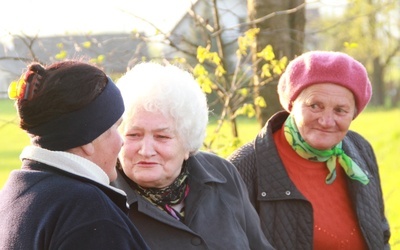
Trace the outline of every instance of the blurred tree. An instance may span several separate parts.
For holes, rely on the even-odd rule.
[[[398,7],[396,12],[394,7],[399,5],[399,1],[381,0],[355,0],[350,3],[346,13],[347,16],[358,16],[362,25],[363,23],[365,28],[356,30],[350,25],[350,31],[358,36],[352,38],[359,39],[359,47],[346,49],[351,53],[364,60],[370,70],[371,76],[370,78],[373,86],[373,96],[371,102],[372,104],[381,106],[385,104],[385,99],[386,93],[385,82],[389,79],[385,79],[386,71],[388,67],[394,58],[399,55],[400,49],[399,36],[398,32],[400,31]]]
[[[313,34],[318,36],[320,41],[323,41],[323,46],[319,47],[325,49],[343,51],[353,56],[367,67],[373,88],[373,93],[371,104],[377,106],[382,106],[390,96],[389,91],[393,92],[400,89],[398,69],[399,65],[400,40],[400,28],[399,1],[383,0],[349,0],[346,7],[342,13],[329,16],[323,16],[322,19],[316,19],[312,22],[308,23],[313,30]]]
[[[262,1],[228,0],[198,0],[192,6],[182,20],[171,32],[164,32],[149,21],[145,20],[155,28],[156,32],[150,35],[132,31],[132,38],[141,40],[150,48],[158,48],[157,44],[167,45],[169,49],[164,49],[159,53],[150,53],[146,60],[158,60],[183,63],[193,72],[203,89],[209,95],[210,105],[218,124],[216,130],[205,143],[205,147],[214,151],[221,146],[232,149],[240,144],[236,120],[239,115],[254,116],[261,117],[261,124],[266,119],[261,111],[266,107],[274,113],[280,106],[277,100],[276,85],[271,84],[282,72],[286,66],[287,58],[300,53],[304,26],[304,0],[298,6],[295,1],[291,4],[268,0],[263,2],[271,4],[263,6]],[[86,40],[73,44],[82,52],[94,51],[98,47],[104,45],[89,35]],[[230,138],[218,145],[214,144],[221,128],[226,122],[231,129]],[[57,43],[58,52],[53,53],[54,60],[67,58],[71,55],[65,43]],[[100,52],[96,55],[91,54],[92,61],[105,67],[105,63],[109,57],[106,51]],[[142,59],[137,58],[126,64],[128,68]],[[130,53],[134,55],[134,47]],[[248,13],[247,9],[247,3],[250,9]]]
[[[250,23],[253,28],[258,28],[262,31],[256,37],[255,43],[252,45],[253,65],[253,81],[255,98],[262,96],[266,101],[266,107],[257,106],[257,117],[260,127],[264,126],[265,122],[276,112],[281,109],[281,107],[276,89],[277,87],[277,80],[273,80],[266,84],[264,84],[259,72],[262,65],[257,62],[256,53],[269,44],[274,48],[275,54],[279,57],[284,56],[291,59],[302,53],[303,49],[305,23],[305,0],[299,0],[286,1],[278,0],[247,0],[248,12]]]
[[[272,113],[280,109],[276,88],[276,80],[282,72],[286,65],[287,59],[301,53],[305,23],[304,14],[304,1],[293,1],[289,4],[278,1],[212,0],[198,0],[193,5],[181,22],[169,33],[165,33],[156,27],[157,31],[153,37],[146,35],[143,39],[147,41],[157,41],[170,47],[161,58],[171,61],[178,60],[182,64],[182,57],[194,73],[202,87],[209,95],[210,105],[216,114],[218,125],[214,134],[217,135],[223,123],[228,123],[231,129],[231,134],[234,139],[231,144],[235,147],[239,143],[235,139],[239,138],[236,121],[237,115],[257,116],[262,125],[268,117],[264,111],[266,107]],[[212,136],[207,143],[206,147],[210,148],[215,140]],[[266,3],[270,4],[262,8]]]
[[[250,82],[252,75],[251,73],[252,69],[251,58],[256,58],[255,63],[262,65],[260,72],[262,77],[266,83],[282,73],[286,66],[287,62],[287,58],[276,59],[272,46],[268,45],[253,56],[249,54],[250,50],[250,46],[254,44],[256,35],[259,33],[259,29],[250,29],[242,36],[238,37],[238,49],[235,54],[237,58],[236,65],[231,75],[228,75],[222,60],[217,52],[211,52],[209,48],[199,47],[197,53],[198,62],[193,70],[194,75],[205,93],[214,93],[218,96],[218,100],[223,104],[222,112],[219,114],[217,127],[214,132],[205,142],[205,148],[213,151],[217,150],[220,155],[225,155],[225,152],[230,152],[240,144],[236,121],[237,116],[244,115],[252,118],[255,114],[255,107],[266,107],[264,98],[260,96],[253,98],[248,98],[254,95]],[[221,141],[221,136],[225,136],[219,133],[225,120],[227,119],[231,127],[231,139]],[[220,145],[215,146],[214,142],[218,140]]]

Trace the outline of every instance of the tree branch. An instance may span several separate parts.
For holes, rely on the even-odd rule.
[[[224,31],[229,30],[231,30],[243,27],[243,26],[247,26],[246,27],[251,25],[260,23],[264,21],[273,17],[281,15],[285,15],[289,14],[294,13],[303,8],[305,8],[306,3],[303,3],[293,8],[281,11],[277,11],[251,21],[242,23],[232,26],[228,28],[218,30],[211,35],[214,36],[218,35]]]

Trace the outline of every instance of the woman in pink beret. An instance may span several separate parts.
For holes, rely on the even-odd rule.
[[[374,152],[369,142],[355,132],[349,130],[350,124],[362,111],[370,101],[372,90],[365,67],[353,58],[341,52],[315,51],[305,53],[291,61],[279,81],[278,92],[283,111],[278,112],[271,117],[253,141],[243,146],[228,158],[238,169],[248,187],[250,198],[260,217],[263,231],[270,243],[277,249],[389,249],[390,230],[385,214],[378,167]]]

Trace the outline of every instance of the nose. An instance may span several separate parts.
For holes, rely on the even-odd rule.
[[[329,111],[325,111],[318,120],[321,125],[321,126],[325,127],[329,127],[334,126],[335,122],[334,116],[333,112]]]
[[[153,140],[147,137],[145,137],[141,140],[140,144],[141,143],[139,150],[139,154],[145,157],[147,157],[151,156],[155,154],[155,148],[154,150]]]

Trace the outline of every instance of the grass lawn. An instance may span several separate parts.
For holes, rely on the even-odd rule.
[[[363,112],[351,125],[351,129],[357,131],[370,141],[375,151],[379,165],[387,215],[391,228],[392,234],[391,243],[394,250],[400,250],[400,183],[398,179],[400,176],[400,168],[397,163],[398,161],[397,156],[400,152],[400,109],[388,110],[378,110],[370,109]],[[10,171],[20,167],[20,162],[18,158],[20,152],[24,146],[29,144],[29,139],[25,133],[18,128],[17,117],[12,101],[8,100],[0,100],[0,189],[4,184]],[[253,139],[259,131],[259,127],[254,119],[245,119],[239,119],[239,133],[240,141],[233,142],[228,138],[223,136],[217,139],[213,145],[215,152],[224,157],[228,155],[234,148],[247,142]],[[212,134],[217,124],[211,122],[208,128],[208,134]],[[224,131],[229,130],[225,124]]]
[[[15,109],[12,101],[7,99],[3,101],[1,98],[0,103],[0,188],[2,187],[8,176],[9,172],[13,169],[20,168],[20,162],[18,157],[23,147],[29,144],[29,139],[25,132],[18,128],[18,120]]]

